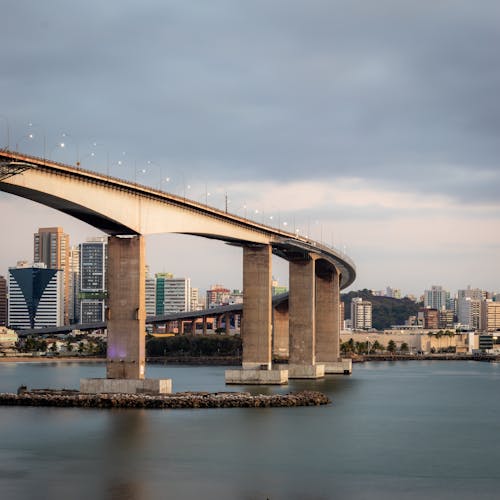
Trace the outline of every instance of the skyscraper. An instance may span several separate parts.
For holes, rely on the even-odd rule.
[[[79,246],[80,260],[80,284],[79,288],[80,314],[80,323],[93,323],[105,321],[105,303],[107,287],[106,282],[107,258],[107,237],[92,238]]]
[[[190,278],[171,278],[165,280],[164,299],[164,314],[167,314],[186,311],[190,311],[191,301],[191,285]]]
[[[440,286],[432,286],[430,290],[424,290],[424,307],[438,310],[447,309],[448,302],[449,298],[449,293]]]
[[[55,269],[47,269],[44,263],[37,263],[30,267],[24,263],[14,268],[9,268],[9,283],[10,297],[8,311],[8,322],[10,327],[16,329],[43,328],[41,327],[59,326],[63,325],[63,280],[62,271]]]
[[[74,246],[70,248],[69,255],[69,319],[70,323],[79,323],[80,307],[78,294],[79,290],[80,262],[80,246]]]
[[[70,293],[69,260],[69,236],[65,233],[61,227],[52,227],[50,228],[39,228],[37,233],[34,234],[34,263],[44,263],[47,269],[58,269],[62,270],[63,278],[63,287],[62,287],[64,311],[64,324],[69,324],[69,317],[70,303],[69,305]]]
[[[8,317],[7,302],[7,281],[4,276],[0,276],[0,326],[6,326]]]

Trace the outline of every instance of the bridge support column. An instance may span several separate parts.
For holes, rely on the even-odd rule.
[[[143,236],[137,236],[122,238],[111,236],[108,241],[108,339],[106,373],[107,379],[89,379],[81,381],[81,392],[171,392],[171,380],[145,380],[145,241]]]
[[[324,365],[316,363],[316,331],[315,316],[316,312],[315,257],[310,257],[307,259],[290,261],[289,268],[289,366],[289,378],[320,378],[324,376]]]
[[[271,246],[267,245],[243,246],[243,293],[244,297],[243,306],[244,321],[241,333],[243,345],[242,362],[242,370],[226,370],[226,383],[239,384],[282,384],[288,381],[288,370],[271,370],[271,322],[272,318],[271,269]]]
[[[207,335],[207,317],[205,316],[203,316],[202,323],[202,331],[203,335]]]
[[[316,359],[318,363],[324,364],[326,374],[348,374],[352,373],[352,362],[349,358],[343,360],[340,356],[340,276],[338,272],[335,268],[330,268],[316,273]]]
[[[288,308],[286,304],[281,304],[273,308],[273,357],[277,359],[284,359],[288,358],[289,352],[289,321]]]
[[[225,335],[228,336],[230,335],[230,330],[231,322],[230,324],[231,318],[230,313],[225,313]]]

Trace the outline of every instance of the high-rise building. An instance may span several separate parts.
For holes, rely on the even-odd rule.
[[[211,286],[209,290],[206,291],[206,302],[208,308],[212,308],[217,307],[221,305],[229,304],[230,290],[226,288],[220,284],[216,284]]]
[[[163,273],[155,273],[156,287],[156,315],[165,315],[165,280],[174,278],[172,273],[161,272]]]
[[[438,312],[438,328],[441,329],[453,329],[454,325],[454,310],[444,309],[439,311]]]
[[[481,307],[481,323],[480,328],[482,331],[489,332],[500,330],[500,302],[493,301],[489,299],[482,302]]]
[[[62,326],[64,309],[63,300],[63,276],[61,270],[53,269],[47,269],[44,263],[36,263],[31,266],[24,264],[14,268],[9,268],[9,288],[10,294],[8,312],[8,322],[10,327],[16,329],[28,329],[58,326]]]
[[[434,308],[424,308],[419,311],[418,316],[418,320],[419,324],[421,324],[424,329],[435,330],[439,329],[439,311]]]
[[[34,234],[34,263],[44,263],[47,269],[58,269],[62,271],[63,279],[63,287],[62,287],[64,311],[64,324],[69,324],[70,298],[69,255],[69,235],[65,234],[61,227],[52,227],[48,228],[39,228],[37,233]]]
[[[199,293],[199,289],[197,288],[192,287],[191,289],[191,293],[190,310],[193,311],[201,310],[203,308],[200,299]]]
[[[465,327],[471,330],[476,330],[480,328],[481,308],[482,300],[475,299],[468,297],[459,299],[458,322]]]
[[[0,326],[6,326],[8,318],[7,293],[8,288],[7,287],[7,281],[4,276],[0,276]]]
[[[156,309],[156,278],[149,276],[147,276],[145,282],[146,290],[145,294],[146,312],[146,316],[154,316],[157,314]]]
[[[475,329],[479,328],[480,304],[487,297],[487,292],[477,288],[473,289],[468,285],[467,289],[458,290],[457,294],[456,311],[458,322],[464,325],[468,325],[470,329]],[[472,305],[470,300],[475,301]]]
[[[443,309],[447,309],[450,294],[440,286],[432,286],[430,290],[424,290],[424,307],[439,310]]]
[[[107,237],[90,238],[87,242],[80,244],[79,248],[80,258],[79,295],[80,307],[80,323],[85,324],[105,321],[105,313],[107,286]]]
[[[190,278],[170,278],[165,280],[164,285],[164,314],[169,314],[178,312],[189,311],[191,302],[191,289]]]
[[[80,318],[79,286],[80,266],[80,250],[79,246],[74,246],[70,248],[69,255],[69,320],[71,324],[79,322]]]
[[[352,328],[355,330],[364,330],[372,328],[372,303],[361,298],[356,297],[351,300],[351,316]]]

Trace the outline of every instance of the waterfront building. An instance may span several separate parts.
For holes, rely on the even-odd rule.
[[[482,300],[468,297],[463,297],[459,299],[458,318],[458,322],[465,327],[471,330],[475,330],[479,329],[480,325],[481,309]]]
[[[481,303],[481,321],[480,330],[487,332],[491,332],[500,330],[500,302],[494,301],[487,299]]]
[[[221,305],[229,304],[230,290],[226,288],[220,284],[216,284],[211,286],[209,290],[207,290],[206,295],[206,303],[208,308],[212,308],[217,307]]]
[[[439,321],[438,310],[434,308],[422,308],[418,313],[418,324],[422,326],[424,329],[433,330],[437,330],[439,327]]]
[[[17,267],[9,268],[9,289],[10,293],[8,311],[8,322],[10,327],[17,330],[59,326],[63,326],[64,316],[63,274],[61,270],[53,269],[48,269],[44,263],[34,263],[31,267],[23,263],[18,263]]]
[[[441,329],[453,329],[454,327],[454,311],[448,309],[438,310],[438,328]]]
[[[79,286],[80,266],[80,249],[78,245],[76,246],[72,246],[69,251],[69,271],[68,275],[69,277],[69,320],[71,324],[78,323],[80,318]]]
[[[164,314],[169,314],[178,312],[189,311],[191,302],[191,285],[190,278],[170,278],[165,280],[164,285]]]
[[[80,260],[79,293],[78,295],[80,304],[80,323],[84,324],[101,322],[105,320],[106,295],[107,291],[107,237],[98,237],[87,240],[88,241],[79,245]]]
[[[44,263],[47,269],[56,269],[62,271],[63,279],[63,286],[62,291],[63,295],[64,315],[64,324],[69,324],[70,298],[70,279],[69,274],[70,270],[69,259],[69,235],[65,234],[62,227],[51,227],[47,228],[39,228],[37,233],[34,234],[34,254],[33,263]]]
[[[156,279],[153,277],[147,275],[145,282],[145,296],[146,312],[146,316],[156,316]]]
[[[443,289],[442,286],[432,286],[430,290],[424,290],[424,307],[439,310],[443,309],[447,309],[450,297],[449,292]]]
[[[480,303],[487,298],[487,293],[479,288],[472,289],[469,285],[466,289],[458,290],[457,295],[457,302],[456,311],[458,322],[464,325],[468,325],[472,329],[479,328],[480,307]],[[474,302],[471,304],[471,300]]]
[[[7,324],[8,315],[8,311],[7,290],[8,292],[7,281],[4,276],[0,276],[0,327],[8,325]]]
[[[361,298],[356,297],[351,300],[351,319],[352,329],[357,330],[364,330],[372,328],[372,303]]]
[[[165,280],[174,278],[172,273],[161,272],[163,273],[155,273],[156,287],[156,315],[165,315]]]

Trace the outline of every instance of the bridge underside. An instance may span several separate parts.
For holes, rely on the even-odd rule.
[[[118,235],[138,235],[128,227],[117,222],[92,209],[72,202],[50,194],[37,191],[17,185],[4,183],[1,190],[8,193],[39,203],[64,213],[82,221],[100,230],[109,235],[115,236]]]

